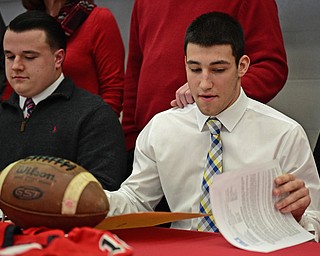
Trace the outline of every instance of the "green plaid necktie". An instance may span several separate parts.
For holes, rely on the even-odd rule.
[[[211,216],[207,216],[200,219],[198,226],[198,231],[208,231],[219,232],[219,231],[214,222],[214,221],[211,209],[210,198],[209,187],[212,183],[213,175],[222,173],[222,145],[220,137],[221,124],[220,121],[215,118],[210,118],[206,121],[210,131],[211,142],[209,150],[207,156],[206,166],[204,172],[202,184],[202,194],[200,198],[200,213],[209,214]]]

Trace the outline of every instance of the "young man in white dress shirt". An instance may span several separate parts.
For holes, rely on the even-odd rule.
[[[244,53],[244,38],[240,24],[227,14],[214,12],[202,15],[192,22],[187,30],[185,38],[185,59],[188,82],[195,103],[182,109],[171,109],[158,114],[154,117],[139,135],[136,145],[132,175],[124,182],[119,190],[114,192],[106,192],[110,202],[109,216],[133,212],[152,211],[165,194],[171,212],[199,212],[199,201],[206,156],[210,142],[210,133],[205,121],[210,117],[215,117],[222,123],[221,136],[223,152],[223,172],[229,172],[252,165],[277,159],[280,164],[283,174],[275,179],[276,188],[272,191],[275,196],[285,195],[284,199],[275,204],[276,209],[284,213],[291,212],[295,219],[308,230],[320,232],[320,183],[311,149],[304,130],[298,123],[268,106],[247,97],[241,87],[241,79],[249,68],[250,60]],[[186,229],[197,229],[198,219],[191,219],[172,223],[171,227]]]

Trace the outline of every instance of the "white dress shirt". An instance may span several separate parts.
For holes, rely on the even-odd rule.
[[[210,142],[210,132],[205,124],[208,117],[203,115],[194,103],[182,109],[171,109],[158,114],[150,121],[137,138],[132,175],[124,182],[119,190],[114,192],[106,192],[110,202],[110,209],[109,216],[133,212],[152,211],[164,194],[172,212],[199,212],[199,200],[201,192],[201,184],[206,161],[206,157]],[[223,172],[228,172],[249,166],[278,159],[283,173],[291,173],[304,180],[307,187],[309,188],[312,200],[307,212],[300,223],[307,229],[311,230],[315,228],[309,223],[313,223],[316,229],[320,230],[320,184],[315,163],[307,137],[302,127],[295,121],[266,105],[250,99],[242,90],[240,96],[234,104],[220,114],[216,116],[222,123],[221,137],[223,149]],[[198,219],[190,219],[172,223],[172,227],[184,229],[197,229]]]
[[[41,101],[45,99],[53,93],[57,88],[62,81],[63,81],[64,77],[63,73],[61,73],[61,74],[57,80],[55,82],[40,93],[39,94],[32,97],[32,99],[36,106],[40,101]],[[23,96],[19,96],[19,103],[20,107],[23,111],[24,115],[25,118],[27,114],[27,110],[25,106],[25,105],[27,98]]]

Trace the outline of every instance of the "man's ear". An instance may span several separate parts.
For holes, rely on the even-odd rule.
[[[55,54],[55,58],[56,68],[61,68],[63,62],[65,58],[65,51],[62,49],[60,49],[56,51]]]
[[[247,71],[249,67],[250,63],[250,59],[249,56],[245,55],[244,55],[240,58],[238,66],[238,75],[239,77],[243,77]]]

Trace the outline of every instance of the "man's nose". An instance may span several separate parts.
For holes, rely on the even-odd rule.
[[[203,72],[200,83],[200,87],[203,89],[209,89],[213,87],[213,80],[210,74],[206,72]]]
[[[20,57],[15,57],[15,58],[12,64],[12,69],[15,70],[20,70],[24,68],[23,62],[22,61]]]

